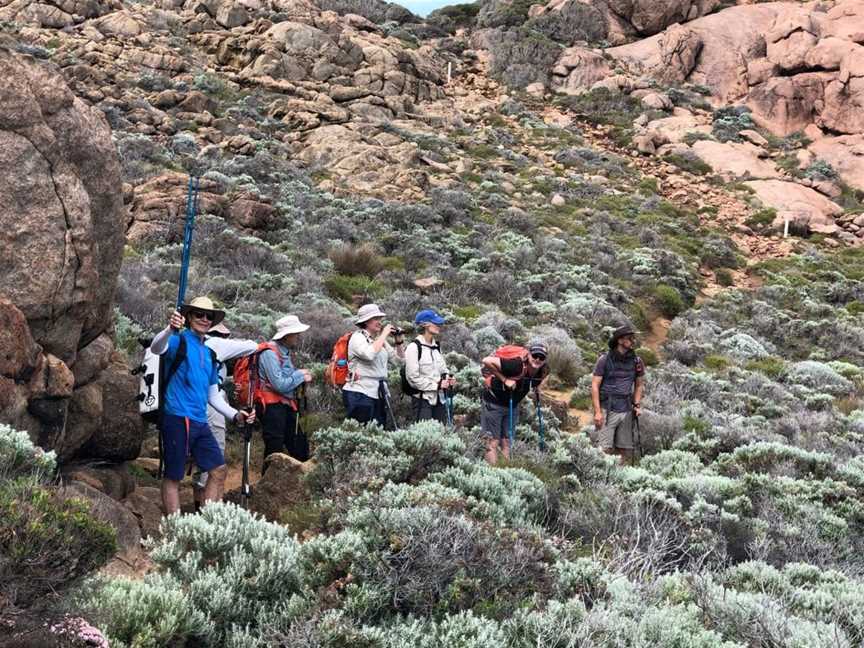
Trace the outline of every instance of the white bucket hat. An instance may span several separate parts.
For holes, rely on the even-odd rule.
[[[375,304],[368,304],[361,306],[354,321],[358,325],[376,317],[384,317],[387,315]]]
[[[278,340],[289,334],[301,333],[309,329],[309,326],[300,322],[299,318],[295,315],[286,315],[278,320],[275,324],[277,331],[271,339],[274,341]]]

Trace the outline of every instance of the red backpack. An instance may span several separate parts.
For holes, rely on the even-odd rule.
[[[272,350],[279,356],[278,348],[274,342],[263,342],[258,345],[257,349],[253,353],[238,359],[234,365],[233,376],[235,399],[239,409],[250,409],[259,403],[279,402],[278,395],[266,389],[266,383],[261,380],[258,365],[259,355],[266,350]]]
[[[513,359],[517,358],[522,360],[522,372],[517,376],[507,376],[516,380],[521,379],[527,372],[529,353],[527,349],[523,347],[515,345],[505,345],[496,349],[492,356],[502,360]],[[484,368],[483,373],[484,381],[486,389],[491,389],[494,374]]]
[[[341,336],[336,342],[333,348],[330,362],[326,368],[324,373],[325,381],[333,387],[341,388],[345,385],[348,379],[349,370],[348,365],[348,349],[349,341],[354,332],[353,330]]]

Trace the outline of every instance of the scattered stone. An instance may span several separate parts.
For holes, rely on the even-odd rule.
[[[558,193],[555,193],[552,197],[550,201],[552,205],[558,207],[563,206],[567,203],[564,197]]]

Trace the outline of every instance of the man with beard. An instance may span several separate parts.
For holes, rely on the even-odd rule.
[[[634,428],[641,411],[641,401],[644,387],[645,367],[643,361],[635,353],[635,331],[628,325],[615,330],[609,344],[609,352],[600,356],[594,370],[592,380],[592,399],[595,427],[599,432],[600,446],[605,453],[618,455],[622,465],[634,462]]]

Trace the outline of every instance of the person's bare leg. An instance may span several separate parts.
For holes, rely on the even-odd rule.
[[[505,460],[509,462],[510,458],[510,442],[508,438],[504,438],[500,440],[500,445],[502,454]]]
[[[208,479],[204,491],[204,502],[217,502],[222,500],[224,489],[224,485],[227,474],[227,466],[223,465],[208,471]]]
[[[179,488],[180,481],[167,479],[162,479],[161,490],[164,514],[167,516],[180,511]]]
[[[485,438],[486,451],[484,456],[487,463],[493,466],[497,464],[497,451],[498,441],[493,438]]]

